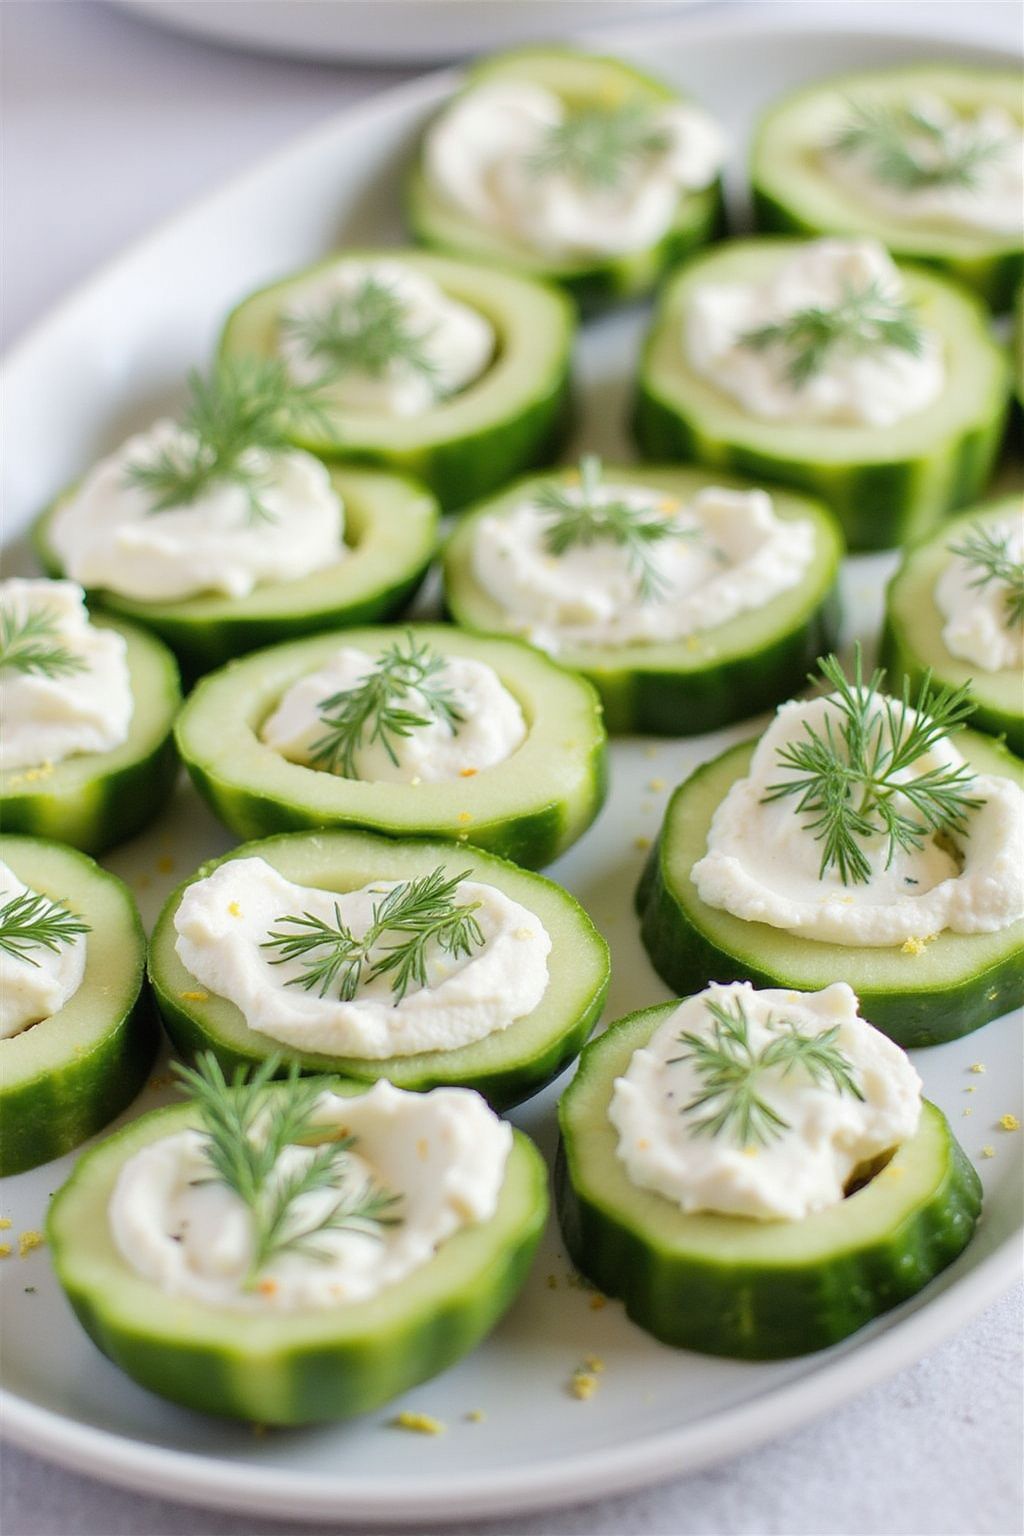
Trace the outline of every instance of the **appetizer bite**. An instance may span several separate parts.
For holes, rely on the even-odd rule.
[[[1008,309],[1024,268],[1024,109],[1018,71],[931,65],[832,77],[788,96],[765,113],[754,140],[751,169],[756,216],[763,229],[804,234],[834,234],[875,238],[898,256],[928,262],[971,286],[996,309]]]
[[[190,673],[200,673],[248,649],[310,631],[388,616],[400,608],[420,583],[434,552],[439,510],[429,493],[405,478],[348,468],[333,469],[287,440],[286,424],[298,420],[326,422],[319,387],[294,384],[277,360],[220,362],[209,379],[190,375],[190,398],[180,421],[162,420],[128,440],[46,510],[35,529],[36,550],[49,573],[79,580],[103,607],[147,626],[168,641]]]
[[[47,835],[91,853],[99,853],[135,834],[159,812],[171,792],[177,769],[171,730],[181,697],[176,661],[160,642],[132,625],[86,611],[84,590],[73,582],[11,578],[0,583],[0,818],[6,831]]]
[[[179,721],[179,748],[195,784],[219,817],[241,838],[306,827],[353,826],[399,835],[445,836],[488,849],[532,868],[549,863],[583,833],[603,804],[606,780],[606,742],[600,702],[590,685],[519,642],[468,636],[449,626],[421,625],[404,629],[362,629],[321,636],[260,652],[202,680],[190,697]]]
[[[914,690],[928,673],[939,683],[953,688],[969,685],[975,711],[971,718],[972,727],[1002,738],[1018,756],[1024,751],[1024,502],[1018,493],[974,508],[945,524],[939,534],[908,552],[888,588],[886,622],[881,655],[889,675],[897,682],[905,676]]]
[[[559,1218],[570,1253],[581,1271],[606,1293],[621,1298],[631,1319],[667,1344],[713,1354],[763,1360],[802,1354],[833,1344],[920,1290],[957,1257],[971,1239],[981,1206],[981,1183],[938,1108],[922,1099],[920,1079],[904,1053],[859,1014],[857,995],[843,982],[813,993],[713,984],[696,996],[627,1016],[584,1050],[578,1072],[558,1106],[562,1139],[556,1181]]]
[[[699,470],[604,465],[587,455],[575,469],[519,482],[464,517],[447,544],[444,560],[446,605],[459,624],[478,632],[519,634],[589,679],[599,691],[610,731],[686,735],[704,732],[766,709],[798,687],[821,649],[835,643],[838,624],[837,577],[843,546],[837,525],[821,505],[790,493],[757,489],[745,482]]]
[[[563,48],[526,48],[484,60],[470,68],[464,86],[428,126],[408,190],[408,215],[414,234],[425,243],[562,283],[587,311],[631,298],[652,288],[665,270],[720,231],[723,217],[720,173],[725,151],[723,136],[711,117],[661,82],[623,62]]]
[[[143,1116],[82,1158],[50,1208],[46,1230],[57,1275],[82,1324],[100,1349],[141,1386],[192,1409],[267,1424],[299,1424],[365,1413],[442,1370],[476,1345],[506,1311],[524,1279],[547,1212],[546,1168],[529,1139],[500,1121],[474,1092],[445,1088],[417,1095],[392,1088],[295,1077],[271,1085],[274,1063],[228,1084],[210,1056],[182,1075],[190,1102]]]
[[[635,422],[638,441],[648,459],[693,459],[780,481],[819,495],[837,514],[853,551],[887,547],[927,534],[947,511],[978,494],[987,483],[1000,443],[1009,395],[1009,360],[990,335],[988,314],[971,294],[935,275],[896,265],[873,239],[802,241],[761,238],[728,242],[691,261],[667,286],[641,361]]]
[[[364,833],[327,831],[278,837],[245,845],[203,868],[171,897],[153,931],[149,973],[168,1033],[184,1055],[211,1048],[225,1067],[262,1062],[280,1049],[306,1073],[334,1073],[363,1082],[382,1078],[414,1091],[446,1084],[477,1089],[499,1110],[531,1096],[575,1057],[601,1012],[609,975],[608,947],[575,899],[553,883],[492,856],[448,842],[397,841]]]
[[[221,341],[221,359],[277,359],[294,386],[316,391],[318,416],[293,417],[289,433],[294,444],[326,459],[365,462],[417,477],[450,511],[528,468],[549,461],[558,450],[568,419],[570,354],[576,326],[571,304],[555,289],[502,269],[413,250],[351,251],[264,288],[243,301],[228,318]]]
[[[665,983],[682,995],[704,984],[708,976],[814,991],[843,976],[876,1026],[906,1048],[952,1040],[1005,1013],[1024,997],[1024,797],[1020,763],[1005,747],[962,727],[972,708],[967,688],[933,687],[927,675],[913,695],[906,678],[899,698],[882,693],[883,672],[863,680],[859,654],[852,683],[834,656],[820,663],[828,695],[784,704],[761,739],[740,744],[699,769],[675,792],[637,894],[643,941]]]
[[[145,977],[145,939],[132,896],[120,879],[69,847],[30,837],[0,837],[0,1175],[6,1176],[38,1166],[72,1150],[119,1114],[142,1088],[155,1054],[158,1034],[142,993]]]

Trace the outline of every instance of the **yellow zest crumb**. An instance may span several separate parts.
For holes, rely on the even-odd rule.
[[[550,1290],[556,1290],[558,1286],[557,1276],[553,1273],[549,1273],[546,1280],[547,1288]]]
[[[983,1074],[986,1070],[985,1064],[981,1062],[975,1062],[970,1065],[969,1070],[975,1074]]]
[[[602,1357],[595,1355],[588,1355],[583,1362],[585,1370],[594,1374],[602,1374],[605,1368],[605,1363]]]
[[[571,1396],[578,1400],[585,1401],[594,1395],[599,1385],[597,1376],[593,1373],[578,1368],[569,1380],[568,1389]]]
[[[758,1156],[758,1148],[755,1146],[749,1145],[745,1147],[744,1146],[742,1155],[751,1158]]]
[[[464,1418],[466,1422],[479,1424],[486,1422],[486,1415],[482,1409],[474,1409],[466,1412]]]
[[[596,1311],[602,1310],[607,1305],[607,1298],[603,1295],[599,1293],[595,1293],[590,1297],[589,1304],[590,1309]]]
[[[653,792],[661,792],[666,786],[666,782],[663,778],[655,777],[648,782],[648,789]]]
[[[995,1157],[995,1150],[993,1146],[989,1145],[986,1145],[981,1148],[981,1157],[987,1159]]]
[[[180,993],[180,997],[184,1000],[188,1001],[203,1002],[209,1000],[209,994],[201,990],[189,990]]]
[[[458,821],[463,824],[468,823],[472,821],[472,816],[470,812],[466,811],[461,811],[458,815]]]
[[[637,1150],[647,1150],[650,1145],[649,1140],[645,1138],[639,1138],[636,1143]]]
[[[968,1094],[974,1094],[977,1090],[977,1085],[968,1085],[963,1091]]]
[[[925,952],[928,940],[921,938],[911,936],[906,939],[901,946],[901,953],[913,956],[919,956]]]
[[[23,1258],[36,1249],[44,1245],[45,1239],[42,1232],[35,1230],[26,1230],[18,1236],[18,1247],[19,1257]]]
[[[157,869],[159,873],[168,874],[172,872],[175,866],[174,859],[169,855],[164,854],[157,859]]]
[[[1021,1123],[1018,1117],[1011,1113],[1007,1113],[1000,1118],[999,1125],[1005,1131],[1011,1132],[1019,1130]]]
[[[436,1436],[445,1433],[445,1425],[439,1420],[427,1414],[403,1410],[388,1422],[390,1426],[410,1432],[430,1436]]]
[[[8,1218],[0,1218],[0,1230],[9,1230],[12,1226],[12,1221]]]
[[[470,778],[474,776],[478,773],[478,769],[474,767],[467,767],[460,770],[460,777],[465,778]]]
[[[228,911],[231,916],[237,918],[242,918],[242,912],[239,903],[233,900],[228,904]]]
[[[429,1153],[429,1145],[426,1138],[419,1138],[416,1143],[416,1149],[418,1157],[422,1160],[427,1160]]]
[[[638,850],[643,851],[649,850],[651,846],[651,839],[645,836],[637,836],[634,841],[634,845]]]
[[[669,496],[657,502],[657,509],[664,514],[669,515],[674,514],[679,508],[679,502]]]
[[[11,783],[17,785],[24,783],[33,783],[49,777],[53,772],[54,766],[51,761],[47,761],[42,764],[38,765],[12,776]]]
[[[8,1258],[12,1252],[12,1248],[10,1244],[4,1243],[0,1245],[0,1259]]]
[[[418,776],[413,776],[409,782],[413,786],[419,786],[422,782],[422,777]]]
[[[278,1284],[273,1278],[266,1278],[259,1282],[257,1289],[260,1294],[269,1297],[275,1295],[279,1289]]]

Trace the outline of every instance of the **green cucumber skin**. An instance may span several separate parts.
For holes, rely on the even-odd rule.
[[[920,658],[911,646],[904,641],[889,615],[885,623],[880,643],[879,664],[885,667],[891,686],[898,686],[901,678],[907,677],[913,692],[918,689],[927,671],[935,674],[935,669]],[[970,719],[971,727],[1002,740],[1017,756],[1024,756],[1024,713],[1013,714],[998,709],[979,700]]]
[[[840,519],[850,552],[870,552],[917,540],[930,532],[943,515],[980,495],[991,477],[1002,444],[1008,409],[1005,404],[985,426],[961,435],[948,449],[941,467],[930,458],[848,466],[831,466],[778,457],[738,444],[706,437],[696,421],[687,418],[639,380],[634,410],[634,433],[641,452],[647,460],[695,462],[730,470],[762,482],[768,480],[795,487],[823,500]]]
[[[782,1359],[821,1350],[841,1340],[919,1291],[960,1254],[971,1238],[981,1207],[980,1178],[943,1120],[947,1159],[943,1184],[888,1239],[834,1253],[825,1264],[777,1264],[676,1254],[583,1191],[573,1182],[571,1107],[574,1082],[558,1106],[561,1132],[555,1172],[555,1203],[561,1230],[573,1263],[604,1293],[622,1300],[629,1318],[668,1346],[748,1360]],[[581,1063],[581,1077],[596,1060],[607,1035],[586,1048]]]

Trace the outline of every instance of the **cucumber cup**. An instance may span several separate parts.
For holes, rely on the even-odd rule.
[[[908,551],[889,585],[880,660],[895,685],[905,676],[916,689],[927,671],[937,683],[957,687],[969,682],[976,707],[971,723],[974,728],[1002,738],[1015,753],[1024,755],[1024,683],[1017,668],[986,671],[951,653],[943,640],[945,620],[935,601],[935,586],[951,557],[950,547],[959,543],[974,530],[1014,512],[1024,515],[1021,497],[1017,495],[980,505],[945,524],[939,534]]]
[[[672,795],[657,843],[652,850],[636,896],[643,942],[659,976],[680,996],[700,990],[710,977],[719,982],[748,979],[756,985],[815,992],[841,977],[857,992],[865,1018],[906,1049],[958,1039],[1024,1001],[1024,921],[992,933],[964,934],[944,931],[923,945],[887,947],[846,946],[803,938],[766,924],[744,920],[701,902],[691,877],[693,866],[705,853],[711,819],[733,783],[746,775],[755,744],[745,741],[697,770]],[[1022,766],[1004,747],[972,731],[957,734],[957,748],[977,773],[1014,778]]]
[[[557,654],[558,662],[589,679],[601,696],[607,728],[614,733],[688,735],[712,730],[767,709],[800,686],[816,656],[833,644],[839,621],[837,583],[844,542],[834,520],[820,504],[786,492],[773,492],[774,511],[784,520],[804,520],[814,527],[815,554],[799,584],[727,623],[668,642],[607,646],[573,644]],[[474,546],[481,519],[510,510],[553,479],[533,476],[472,509],[450,536],[444,555],[445,605],[461,627],[483,634],[514,633],[517,619],[481,585],[474,568]],[[607,482],[653,489],[683,503],[708,486],[750,490],[750,483],[699,469],[637,466],[606,466]]]
[[[228,316],[219,346],[222,359],[266,358],[278,355],[279,324],[291,301],[306,284],[348,260],[396,262],[435,282],[446,296],[475,310],[491,323],[496,335],[496,356],[478,379],[420,414],[401,417],[370,409],[357,412],[331,406],[329,388],[325,393],[325,418],[331,431],[316,435],[309,431],[293,433],[294,444],[325,459],[366,463],[415,477],[431,489],[446,510],[458,508],[534,464],[549,462],[558,450],[568,420],[570,355],[575,329],[572,307],[563,295],[541,283],[487,266],[417,251],[347,250],[343,256],[293,275],[249,296]]]
[[[668,1345],[756,1361],[803,1354],[832,1345],[923,1288],[964,1249],[971,1237],[981,1206],[980,1182],[939,1109],[925,1102],[918,1130],[869,1181],[836,1205],[800,1220],[771,1222],[709,1213],[687,1214],[663,1195],[634,1185],[617,1153],[617,1134],[607,1115],[614,1083],[677,1005],[673,1003],[628,1015],[585,1049],[577,1073],[558,1106],[561,1140],[556,1176],[556,1202],[563,1235],[574,1262],[604,1293],[621,1298],[631,1319]]]
[[[596,816],[606,793],[606,750],[600,703],[590,685],[517,640],[482,640],[449,626],[416,625],[406,632],[441,656],[466,657],[491,666],[522,709],[527,731],[525,741],[505,760],[454,781],[411,784],[347,778],[289,761],[259,738],[259,728],[293,684],[323,665],[341,646],[354,646],[376,657],[396,637],[393,629],[357,629],[278,646],[245,658],[200,681],[180,718],[179,748],[197,788],[223,822],[243,839],[305,828],[350,826],[401,836],[443,836],[486,849],[530,868],[546,865],[575,841]]]
[[[408,478],[347,467],[332,469],[332,485],[344,504],[347,557],[338,564],[293,581],[261,585],[242,598],[213,594],[166,602],[140,601],[101,589],[90,594],[91,602],[148,628],[169,644],[192,677],[258,646],[323,629],[387,618],[400,610],[418,587],[434,554],[439,510],[432,496]],[[65,574],[49,539],[49,526],[60,501],[43,513],[33,533],[36,552],[51,577]]]
[[[1024,126],[1019,77],[1015,71],[929,64],[846,75],[818,82],[784,98],[764,113],[756,133],[751,158],[751,176],[757,225],[768,231],[809,235],[854,235],[875,237],[897,256],[927,263],[968,285],[997,310],[1009,308],[1024,270],[1024,248],[1019,227],[1015,233],[972,227],[935,214],[926,217],[913,213],[913,197],[907,196],[905,209],[881,207],[835,173],[827,148],[855,107],[877,114],[904,110],[909,99],[922,94],[943,101],[957,113],[973,114],[995,106]]]
[[[683,348],[684,319],[694,290],[703,284],[758,283],[801,248],[798,241],[761,238],[729,242],[693,259],[667,286],[643,351],[635,410],[635,435],[646,458],[662,461],[693,460],[781,483],[820,497],[838,517],[852,551],[884,548],[926,536],[949,510],[965,504],[985,489],[999,449],[1008,403],[1009,369],[1006,354],[990,337],[987,312],[973,296],[940,277],[915,268],[902,268],[907,294],[924,324],[942,337],[946,375],[942,393],[925,409],[887,427],[835,424],[800,425],[757,418],[691,367]]]
[[[451,876],[467,870],[471,879],[490,884],[537,915],[552,938],[547,989],[535,1009],[506,1028],[457,1049],[382,1059],[330,1057],[283,1048],[283,1066],[296,1060],[304,1074],[331,1073],[366,1083],[385,1077],[398,1088],[420,1091],[444,1084],[476,1089],[498,1110],[524,1100],[544,1086],[576,1056],[600,1015],[608,983],[609,961],[607,946],[577,901],[552,882],[478,850],[446,842],[396,841],[360,832],[328,831],[271,838],[236,848],[226,859],[259,856],[292,881],[334,891],[355,890],[374,880],[411,880],[442,866]],[[188,882],[170,897],[152,934],[149,969],[156,1000],[171,1040],[185,1056],[211,1048],[227,1073],[238,1065],[256,1065],[282,1047],[280,1042],[251,1029],[235,1005],[200,988],[176,954],[174,917]],[[205,877],[225,859],[204,864],[192,880]]]
[[[652,289],[668,269],[721,232],[724,220],[721,178],[701,190],[681,193],[670,228],[653,246],[613,256],[575,256],[557,259],[450,206],[429,181],[422,155],[411,173],[407,190],[406,210],[413,235],[427,245],[561,284],[586,314],[636,297]],[[655,108],[680,102],[677,93],[662,82],[617,59],[586,54],[573,49],[547,46],[521,49],[488,58],[468,70],[462,95],[486,85],[517,83],[542,87],[576,110],[637,102]]]
[[[0,1175],[8,1176],[43,1164],[75,1148],[109,1122],[131,1102],[144,1083],[156,1052],[157,1032],[143,989],[145,977],[145,939],[131,893],[118,878],[70,848],[32,837],[0,837],[0,858],[27,887],[61,904],[87,925],[85,973],[79,986],[55,1014],[0,1042]]]
[[[173,656],[160,641],[133,625],[95,612],[90,619],[99,628],[110,628],[124,637],[133,705],[128,739],[108,752],[76,754],[57,763],[0,771],[0,818],[6,831],[56,839],[95,855],[136,834],[159,813],[171,792],[178,769],[171,729],[181,701],[178,670]]]
[[[47,1236],[57,1276],[82,1325],[101,1351],[144,1388],[194,1410],[269,1424],[292,1425],[341,1418],[370,1411],[446,1367],[481,1342],[519,1291],[544,1224],[547,1208],[546,1169],[533,1144],[516,1131],[496,1211],[488,1221],[458,1231],[412,1274],[366,1301],[261,1316],[173,1296],[131,1269],[113,1243],[107,1211],[120,1168],[146,1145],[195,1125],[195,1110],[183,1104],[143,1116],[83,1157],[49,1209]],[[360,1094],[357,1084],[324,1083],[337,1094]]]

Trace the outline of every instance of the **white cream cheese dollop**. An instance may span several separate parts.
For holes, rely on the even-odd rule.
[[[130,466],[150,463],[162,453],[187,458],[195,439],[172,420],[162,420],[99,462],[55,513],[50,532],[51,543],[67,573],[84,586],[102,588],[143,601],[175,601],[206,592],[241,598],[261,584],[294,581],[344,559],[344,511],[324,463],[306,452],[248,449],[242,463],[256,475],[264,516],[254,517],[245,487],[225,481],[213,482],[194,502],[154,513],[150,494],[129,480]]]
[[[704,111],[687,103],[654,104],[650,124],[666,146],[628,161],[616,184],[595,186],[563,171],[539,174],[532,159],[542,150],[550,130],[566,120],[566,108],[558,95],[533,82],[511,80],[478,86],[457,97],[428,130],[424,145],[424,173],[435,197],[492,231],[553,259],[610,256],[654,246],[669,230],[683,194],[712,184],[724,159],[724,143],[718,127]]]
[[[530,499],[480,519],[473,549],[473,568],[479,583],[505,610],[515,628],[550,653],[574,645],[623,645],[675,640],[719,625],[765,604],[800,581],[814,556],[814,528],[805,520],[785,521],[777,516],[768,493],[707,487],[684,504],[666,498],[665,493],[638,486],[603,484],[593,493],[600,506],[618,500],[654,519],[670,521],[681,534],[647,546],[658,587],[646,596],[627,547],[607,536],[574,545],[555,557],[545,545],[552,514]],[[567,487],[568,500],[579,502],[584,494],[580,487]]]
[[[485,941],[457,959],[434,948],[427,960],[428,986],[410,990],[396,1005],[387,974],[360,984],[357,996],[348,1002],[288,983],[303,974],[302,959],[273,964],[279,950],[263,948],[270,931],[294,933],[281,917],[307,914],[335,927],[339,916],[357,938],[366,933],[380,899],[397,882],[381,881],[343,893],[291,883],[260,857],[230,860],[187,888],[175,915],[176,951],[186,969],[203,987],[237,1005],[250,1028],[295,1048],[333,1055],[376,1059],[457,1048],[502,1030],[537,1007],[547,987],[550,938],[540,919],[492,886],[470,880],[459,883],[454,898],[459,904],[480,903],[474,915]],[[395,934],[384,935],[384,948],[395,943]]]
[[[526,729],[521,707],[490,666],[467,657],[448,657],[443,670],[431,680],[445,689],[460,717],[453,727],[434,713],[419,691],[412,687],[401,699],[401,707],[429,722],[411,729],[409,735],[390,738],[395,762],[382,741],[365,738],[354,754],[358,780],[371,782],[438,783],[469,777],[508,758],[524,742]],[[354,689],[374,669],[376,657],[354,647],[342,646],[318,671],[306,675],[288,689],[259,731],[262,742],[291,761],[308,765],[313,747],[326,734],[320,708],[330,697]]]
[[[1024,667],[1024,626],[1019,622],[1007,623],[1005,583],[997,579],[980,584],[979,579],[984,574],[977,565],[953,552],[934,588],[935,601],[945,621],[942,632],[943,643],[951,654],[973,664],[987,673]],[[1014,562],[1024,561],[1024,509],[1023,505],[1018,512],[984,520],[983,529],[994,539],[1005,539],[1007,557]]]
[[[974,162],[967,181],[950,180],[921,185],[895,186],[876,176],[869,149],[841,153],[828,145],[823,153],[829,176],[841,181],[864,204],[904,223],[938,225],[995,234],[1021,234],[1024,224],[1024,132],[1018,119],[996,105],[987,105],[977,112],[960,115],[944,98],[931,92],[918,92],[907,98],[906,107],[936,128],[941,138],[927,132],[911,133],[906,142],[916,161],[925,166],[941,164],[947,153],[952,159],[960,149],[979,142],[991,148]],[[848,114],[836,122],[835,137],[848,126]]]
[[[985,803],[968,813],[968,831],[958,856],[929,836],[920,851],[897,849],[887,868],[888,841],[881,835],[859,843],[873,868],[869,882],[844,885],[834,865],[820,876],[822,845],[806,827],[812,813],[797,811],[797,795],[764,802],[769,787],[797,775],[777,762],[779,749],[805,738],[805,724],[822,734],[828,720],[837,738],[844,717],[831,697],[784,703],[755,749],[747,775],[734,783],[713,816],[705,853],[690,873],[702,901],[746,921],[763,923],[809,939],[852,946],[888,947],[931,938],[947,929],[956,933],[996,932],[1024,917],[1024,789],[1011,778],[976,774],[968,792]],[[956,766],[964,761],[952,742],[945,738],[911,770],[915,776],[933,767]]]
[[[315,1244],[327,1257],[319,1260],[294,1249],[269,1261],[254,1285],[246,1285],[253,1249],[251,1218],[245,1203],[225,1185],[212,1180],[201,1132],[189,1130],[149,1143],[122,1167],[108,1207],[108,1226],[126,1264],[169,1295],[246,1311],[280,1311],[337,1306],[364,1301],[414,1275],[458,1230],[487,1221],[497,1208],[513,1134],[474,1091],[443,1087],[424,1094],[405,1092],[382,1080],[357,1098],[324,1093],[315,1107],[318,1124],[356,1137],[352,1153],[339,1185],[301,1196],[293,1209],[294,1230],[306,1230],[329,1213],[340,1191],[358,1191],[368,1183],[399,1198],[390,1212],[398,1222],[369,1234],[352,1229],[317,1232]],[[279,1158],[274,1177],[282,1179],[312,1160],[315,1148],[292,1146]]]
[[[0,1039],[10,1038],[54,1015],[68,1002],[82,982],[86,961],[86,933],[72,935],[54,949],[36,944],[20,956],[0,948]],[[0,862],[0,905],[4,905],[26,892],[36,895],[6,864]]]
[[[41,644],[55,646],[66,654],[74,669],[63,668],[52,674],[10,666],[0,667],[0,770],[11,771],[58,763],[77,754],[109,752],[127,740],[134,709],[124,638],[115,631],[96,627],[90,621],[81,587],[72,582],[12,578],[0,584],[0,612],[15,634],[28,621],[45,624],[45,632],[38,637]]]
[[[496,347],[496,333],[490,321],[476,309],[450,296],[431,277],[399,261],[349,259],[337,263],[293,289],[278,335],[278,348],[293,378],[300,383],[326,382],[332,400],[349,411],[378,412],[397,417],[416,417],[479,379],[491,363]],[[355,314],[351,307],[367,283],[388,290],[400,304],[403,325],[429,363],[429,372],[413,367],[399,355],[378,372],[355,368],[333,373],[326,359],[311,352],[303,339],[288,322],[308,320],[328,315],[336,305],[342,317]]]
[[[619,1136],[617,1152],[633,1185],[660,1193],[686,1213],[715,1212],[760,1220],[799,1220],[839,1203],[855,1171],[898,1147],[916,1133],[921,1109],[921,1081],[904,1052],[859,1016],[857,995],[843,982],[809,995],[785,990],[755,990],[748,982],[712,987],[684,1001],[632,1057],[624,1075],[615,1082],[608,1115]],[[791,1030],[811,1038],[836,1028],[833,1045],[841,1052],[862,1098],[837,1088],[829,1076],[817,1082],[803,1066],[762,1068],[755,1077],[756,1095],[787,1124],[778,1133],[743,1146],[732,1128],[696,1134],[695,1123],[720,1108],[719,1100],[687,1110],[708,1086],[681,1034],[713,1040],[714,1020],[706,1005],[709,999],[733,1014],[740,1005],[747,1020],[749,1049],[755,1056]]]
[[[692,368],[738,402],[750,415],[768,421],[885,427],[922,411],[941,393],[946,375],[939,335],[922,326],[920,351],[916,354],[887,344],[856,350],[835,346],[828,350],[821,368],[799,385],[788,378],[789,349],[779,343],[760,348],[742,344],[742,337],[811,307],[835,308],[845,299],[875,283],[893,300],[904,297],[904,280],[884,248],[872,240],[825,239],[809,242],[795,255],[781,261],[768,279],[757,283],[704,283],[695,287],[684,318],[683,350]]]

